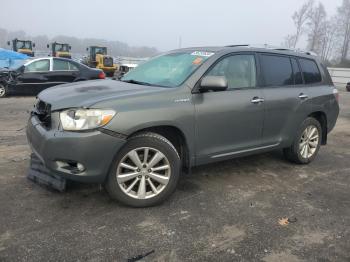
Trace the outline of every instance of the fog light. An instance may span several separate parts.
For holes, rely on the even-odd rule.
[[[56,163],[58,167],[61,171],[72,173],[80,173],[84,171],[85,169],[84,165],[80,163],[72,161],[56,161]]]

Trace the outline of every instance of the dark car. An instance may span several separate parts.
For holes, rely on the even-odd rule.
[[[348,82],[346,86],[346,89],[349,93],[350,91],[350,82]]]
[[[107,80],[73,84],[46,90],[39,94],[37,103],[27,124],[27,138],[34,154],[33,161],[39,162],[43,172],[62,178],[85,182],[103,183],[112,198],[133,206],[148,206],[158,204],[174,192],[181,173],[195,166],[282,148],[287,159],[299,164],[307,164],[314,160],[321,145],[327,144],[327,134],[334,128],[339,112],[338,93],[326,68],[317,57],[307,53],[248,47],[218,47],[214,48],[192,48],[176,50],[151,59],[132,70],[118,81]]]
[[[104,79],[105,75],[102,70],[90,68],[82,64],[69,59],[46,57],[31,60],[16,69],[10,70],[0,70],[0,97],[4,97],[8,95],[36,95],[43,90],[56,85],[80,81],[98,79]]]

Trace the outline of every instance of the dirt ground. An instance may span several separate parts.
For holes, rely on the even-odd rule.
[[[350,261],[350,93],[341,92],[340,96],[341,104],[341,113],[335,129],[329,136],[328,145],[322,147],[316,160],[308,166],[295,165],[285,161],[280,151],[223,162],[194,169],[192,174],[183,177],[175,194],[161,206],[142,209],[129,208],[113,202],[99,185],[75,185],[63,193],[53,192],[34,184],[26,179],[30,151],[26,141],[25,128],[28,112],[34,101],[34,97],[5,98],[0,100],[0,261],[126,261],[131,258],[152,251],[155,251],[141,261],[263,261],[267,262],[288,261]],[[293,223],[282,227],[278,222],[282,218],[289,218]]]

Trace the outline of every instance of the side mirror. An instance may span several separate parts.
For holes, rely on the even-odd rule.
[[[200,87],[200,91],[223,91],[227,89],[228,87],[228,83],[226,77],[222,76],[206,76],[201,80]]]
[[[51,47],[49,46],[51,45],[47,44],[47,48]]]
[[[86,51],[90,50],[88,49],[90,48],[86,48]]]
[[[71,46],[69,46],[69,50],[71,50]]]
[[[33,47],[35,48],[35,43],[33,43]]]
[[[10,46],[10,41],[8,41],[7,44],[8,45]]]

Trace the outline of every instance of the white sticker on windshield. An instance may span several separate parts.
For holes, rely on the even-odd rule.
[[[191,53],[191,55],[196,56],[210,57],[211,56],[215,54],[213,52],[199,51],[195,51]]]

